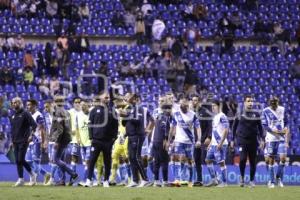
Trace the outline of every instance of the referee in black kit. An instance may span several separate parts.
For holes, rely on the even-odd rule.
[[[250,181],[249,186],[254,188],[255,184],[254,181],[256,169],[256,161],[258,146],[259,146],[258,139],[263,139],[263,131],[260,117],[260,113],[256,110],[253,109],[254,98],[250,95],[244,96],[244,102],[243,109],[239,112],[238,112],[233,124],[233,140],[236,138],[239,149],[240,155],[240,161],[239,165],[241,177],[240,178],[240,186],[244,188],[244,181],[245,169],[248,156],[249,157],[250,167]]]
[[[146,171],[145,172],[141,160],[141,152],[143,143],[146,136],[146,131],[150,133],[150,128],[154,123],[153,119],[149,112],[145,113],[143,108],[138,103],[138,96],[135,94],[127,93],[125,97],[128,104],[126,110],[122,110],[119,115],[125,119],[122,122],[126,129],[126,136],[128,136],[128,149],[130,164],[132,172],[132,182],[126,187],[146,187],[151,185],[150,181],[149,183]],[[145,127],[144,125],[145,117],[151,122]],[[138,186],[139,178],[140,173],[142,180]]]

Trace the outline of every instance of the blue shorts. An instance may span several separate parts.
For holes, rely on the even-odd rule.
[[[71,150],[70,154],[73,156],[79,157],[80,155],[80,145],[76,143],[71,143],[70,146]]]
[[[86,147],[81,147],[81,155],[82,161],[86,161],[90,160],[91,154],[91,146],[84,146]]]
[[[227,149],[227,145],[223,145],[221,149],[218,152],[217,147],[216,145],[211,145],[208,149],[207,151],[206,160],[213,160],[217,162],[218,163],[225,161]]]
[[[266,145],[264,152],[264,155],[267,156],[285,155],[287,154],[287,149],[285,145],[285,141],[277,141],[275,142],[267,142]]]
[[[188,144],[176,142],[174,144],[174,154],[182,156],[184,156],[188,159],[193,159],[194,145],[192,144]]]
[[[32,144],[29,144],[25,157],[25,160],[28,161],[39,161],[41,158],[41,144],[40,142],[36,142]]]
[[[54,162],[54,157],[56,150],[54,147],[56,145],[54,143],[50,143],[49,145],[48,143],[48,154],[49,160],[50,162]]]

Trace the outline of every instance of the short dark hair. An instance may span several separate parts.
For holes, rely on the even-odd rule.
[[[37,100],[33,99],[29,99],[28,102],[29,102],[34,106],[38,106],[38,104]]]
[[[214,99],[210,102],[213,104],[217,104],[215,105],[220,106],[220,100],[216,99]]]
[[[83,101],[82,100],[80,97],[74,97],[73,99],[73,103],[77,100]]]
[[[246,94],[244,97],[244,103],[248,97],[249,98],[253,99],[254,98],[253,95],[249,94]]]

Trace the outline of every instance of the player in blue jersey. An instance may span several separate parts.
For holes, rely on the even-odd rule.
[[[289,133],[288,122],[285,110],[285,108],[279,105],[279,99],[274,96],[269,99],[269,107],[265,108],[262,113],[262,124],[266,132],[266,136],[265,139],[266,143],[265,148],[265,154],[266,160],[268,164],[269,177],[268,186],[270,188],[274,188],[275,179],[274,164],[276,156],[280,156],[280,162],[278,167],[276,176],[277,182],[279,187],[283,187],[283,176],[285,163],[286,159],[287,149],[289,146]]]
[[[193,111],[189,110],[189,103],[187,98],[183,97],[180,100],[180,106],[179,110],[174,112],[171,124],[169,140],[170,140],[174,137],[174,141],[172,144],[174,147],[174,154],[173,158],[175,163],[174,170],[175,180],[172,185],[177,187],[181,186],[180,181],[180,176],[182,168],[181,162],[187,161],[188,165],[189,175],[189,181],[188,186],[191,187],[193,186],[193,172],[194,160],[193,153],[195,145],[200,147],[201,143],[200,139],[201,137],[201,130],[199,121],[196,115]],[[195,134],[200,138],[195,143]],[[196,134],[194,132],[196,129]]]
[[[214,115],[212,123],[212,139],[208,147],[206,159],[207,167],[210,175],[212,179],[206,186],[208,187],[213,186],[217,186],[222,187],[227,186],[227,171],[225,163],[226,150],[228,145],[227,137],[229,129],[229,122],[226,115],[222,112],[221,113],[220,105],[220,101],[216,100],[212,100],[212,111]],[[213,164],[215,160],[220,166],[222,174],[222,181],[223,182],[218,185],[218,181],[216,175]]]

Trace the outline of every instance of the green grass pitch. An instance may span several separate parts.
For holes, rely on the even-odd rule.
[[[13,183],[3,182],[0,185],[0,200],[14,200],[18,199],[23,200],[41,200],[75,200],[80,199],[91,200],[95,199],[100,200],[157,200],[214,200],[218,199],[223,200],[288,200],[299,200],[300,196],[300,186],[289,186],[282,188],[269,189],[265,186],[257,186],[254,188],[241,188],[237,186],[231,186],[224,188],[210,188],[198,187],[190,188],[186,187],[176,188],[155,188],[151,187],[147,188],[135,188],[113,187],[108,188],[96,187],[91,188],[75,187],[47,187],[40,185],[32,187],[27,186],[16,188],[12,187]]]

